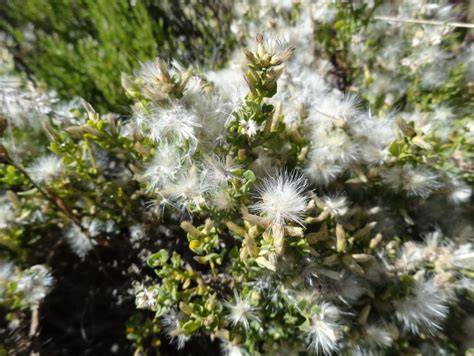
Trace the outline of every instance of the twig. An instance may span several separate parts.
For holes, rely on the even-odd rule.
[[[34,337],[37,333],[38,328],[39,324],[39,307],[37,306],[33,309],[31,317],[29,335],[30,337]]]
[[[39,316],[39,306],[36,306],[32,311],[30,325],[29,336],[32,346],[31,344],[31,349],[30,356],[39,356],[40,354],[38,338]]]
[[[71,211],[68,208],[62,199],[58,196],[49,191],[50,190],[46,191],[39,186],[31,177],[26,170],[19,165],[14,162],[10,162],[11,166],[12,165],[26,177],[30,182],[40,193],[45,198],[55,206],[73,222],[77,226],[90,242],[94,253],[96,257],[99,264],[100,269],[109,277],[104,264],[98,252],[93,243],[93,241],[89,234],[88,230],[82,225],[78,217]]]
[[[42,195],[62,212],[75,224],[80,228],[82,232],[87,233],[86,229],[82,226],[78,218],[67,208],[62,199],[57,196],[52,197],[51,194],[42,189],[30,176],[27,171],[18,164],[12,162],[11,164],[27,178],[30,182],[40,193]]]
[[[456,27],[463,28],[474,28],[474,24],[469,23],[453,22],[446,22],[435,20],[408,19],[395,17],[385,16],[375,16],[374,19],[379,21],[394,22],[429,25],[436,26]]]

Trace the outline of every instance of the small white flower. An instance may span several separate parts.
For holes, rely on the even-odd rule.
[[[320,311],[314,314],[311,319],[311,329],[308,335],[309,347],[310,350],[316,353],[322,353],[326,355],[330,355],[333,352],[338,350],[338,341],[342,335],[340,321],[339,310],[333,305],[324,301],[320,306]]]
[[[448,308],[443,298],[443,294],[438,287],[433,279],[428,280],[422,279],[418,279],[410,295],[395,303],[396,313],[396,317],[405,329],[415,334],[419,334],[421,327],[431,333],[438,329],[441,329],[441,324],[448,314]]]
[[[139,242],[145,239],[146,237],[145,229],[143,225],[138,225],[138,224],[130,227],[130,242],[135,243]]]
[[[45,266],[41,265],[35,265],[25,270],[22,275],[17,285],[18,291],[22,293],[25,302],[29,305],[33,307],[38,305],[44,298],[49,292],[53,286],[54,280],[49,270]]]
[[[258,130],[258,125],[254,120],[250,119],[248,120],[240,119],[239,123],[241,130],[242,134],[243,134],[251,138],[252,137],[256,135]]]
[[[135,293],[135,297],[136,295],[135,301],[137,308],[142,309],[147,309],[154,310],[154,309],[157,305],[157,296],[158,294],[156,289],[152,287],[148,288],[145,287],[141,285],[140,285],[136,288]]]
[[[243,299],[238,293],[234,291],[234,302],[225,302],[226,307],[228,308],[230,312],[227,317],[233,327],[240,325],[246,330],[248,330],[250,326],[250,321],[258,321],[258,318],[255,313],[257,309],[251,306],[250,301],[249,294]]]
[[[28,173],[31,177],[36,183],[43,183],[47,182],[56,177],[60,174],[63,168],[59,157],[52,155],[48,155],[39,157],[27,170]]]
[[[303,221],[304,211],[308,203],[308,199],[304,194],[305,189],[307,184],[305,179],[295,173],[289,173],[282,171],[264,179],[259,189],[259,195],[260,201],[250,206],[250,209],[262,214],[266,218],[270,224],[279,225],[283,225],[289,222],[293,222],[302,225]]]

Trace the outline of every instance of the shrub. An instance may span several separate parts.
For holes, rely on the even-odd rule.
[[[163,1],[159,2],[151,0],[142,1],[68,0],[53,1],[45,0],[29,0],[20,2],[7,1],[0,5],[0,12],[5,15],[0,28],[14,39],[10,48],[15,57],[17,66],[59,93],[62,98],[83,97],[103,111],[111,110],[123,113],[127,105],[126,98],[120,86],[120,72],[132,72],[140,62],[159,54],[163,59],[178,55],[184,63],[208,64],[218,66],[225,55],[224,49],[232,45],[232,39],[229,35],[226,24],[232,17],[225,2],[217,4],[211,1],[204,4],[196,1],[186,2]]]
[[[90,268],[113,289],[113,303],[123,310],[132,296],[137,310],[129,318],[125,330],[136,354],[185,349],[188,353],[257,354],[349,354],[462,353],[472,348],[472,192],[473,94],[472,90],[473,52],[463,24],[455,24],[458,9],[448,4],[378,3],[280,3],[276,6],[252,6],[238,2],[232,30],[245,47],[233,54],[226,68],[218,70],[194,69],[158,58],[142,63],[138,71],[121,74],[121,83],[132,104],[130,117],[99,113],[86,101],[65,106],[34,87],[10,87],[3,90],[5,106],[4,136],[0,151],[0,185],[3,191],[0,222],[5,261],[0,273],[1,301],[9,313],[9,319],[25,323],[25,309],[41,314],[39,299],[24,293],[19,280],[32,271],[42,270],[44,291],[61,289],[65,264]],[[47,267],[36,264],[53,265],[54,286]],[[19,267],[14,275],[12,261]],[[250,37],[256,27],[262,31]]]

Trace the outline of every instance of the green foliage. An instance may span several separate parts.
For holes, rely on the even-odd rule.
[[[185,53],[189,55],[180,57],[186,64],[193,62],[215,66],[222,62],[226,52],[232,45],[233,41],[226,29],[232,14],[228,11],[228,5],[209,3],[205,5],[197,1],[185,2],[142,0],[134,2],[126,0],[111,1],[103,0],[28,0],[20,2],[8,0],[0,5],[0,11],[6,16],[0,24],[0,28],[14,39],[14,44],[10,48],[14,54],[17,66],[59,93],[62,98],[83,97],[102,111],[126,112],[127,101],[120,84],[120,72],[132,73],[140,62],[158,55],[169,60],[172,54]]]

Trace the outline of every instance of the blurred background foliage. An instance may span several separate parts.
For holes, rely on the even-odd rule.
[[[233,17],[231,2],[212,0],[201,1],[115,0],[8,0],[0,2],[0,29],[3,33],[0,39],[6,42],[7,46],[13,54],[17,69],[26,72],[36,83],[44,83],[51,89],[56,90],[61,98],[83,97],[100,111],[123,112],[127,110],[127,99],[120,85],[120,72],[131,72],[136,69],[140,62],[158,55],[164,59],[179,58],[183,65],[203,66],[216,69],[225,62],[226,54],[230,53],[234,43],[230,30],[230,25]]]

